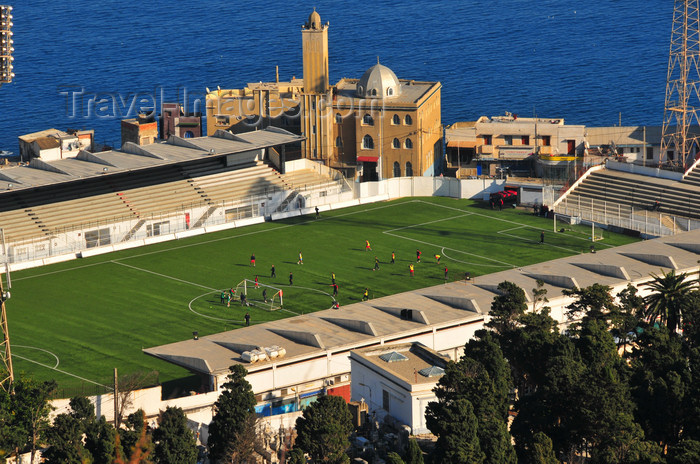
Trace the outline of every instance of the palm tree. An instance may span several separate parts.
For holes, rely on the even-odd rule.
[[[677,275],[673,269],[669,273],[664,273],[660,276],[652,274],[654,280],[647,285],[648,288],[652,289],[653,293],[645,297],[646,308],[642,308],[641,312],[641,316],[651,322],[658,318],[661,323],[667,325],[671,332],[675,332],[680,327],[685,311],[688,309],[691,295],[694,290],[694,282],[690,280],[686,280],[688,274],[684,273]]]

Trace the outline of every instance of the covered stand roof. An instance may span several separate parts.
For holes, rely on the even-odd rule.
[[[327,310],[202,337],[146,349],[145,353],[202,373],[211,374],[224,374],[231,364],[243,363],[250,372],[268,368],[272,364],[281,365],[321,356],[328,352],[342,352],[375,344],[380,341],[389,342],[427,331],[482,320],[488,312],[494,297],[498,294],[497,285],[504,281],[510,281],[523,288],[530,302],[538,280],[544,281],[550,303],[563,296],[562,291],[573,286],[586,287],[596,283],[618,288],[632,282],[638,284],[647,281],[661,270],[696,271],[700,257],[700,230],[627,245],[594,253],[586,253],[483,276],[468,282],[462,281],[412,291],[345,306],[338,310]],[[285,357],[249,364],[240,359],[242,351],[277,345],[287,350]]]
[[[46,161],[36,158],[26,165],[0,169],[0,195],[23,189],[27,189],[127,172],[190,161],[216,156],[230,155],[270,147],[299,142],[305,138],[278,128],[270,127],[263,130],[236,135],[223,131],[218,131],[212,136],[185,139],[173,136],[168,141],[140,146],[127,142],[121,149],[95,153],[80,151],[77,157],[53,161]]]

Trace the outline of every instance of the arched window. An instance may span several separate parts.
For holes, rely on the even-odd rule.
[[[192,138],[194,137],[194,133],[191,131],[186,131],[184,134],[184,138]]]
[[[398,114],[394,114],[392,120],[392,124],[396,125],[400,125],[401,121],[400,120],[400,116],[399,118]]]
[[[400,142],[398,138],[394,138],[392,143],[392,147],[395,149],[399,149],[401,146]]]
[[[342,147],[342,138],[339,136],[337,136],[335,142],[335,146],[338,147]]]
[[[372,137],[368,134],[363,137],[362,146],[363,149],[374,149],[374,145]]]
[[[405,148],[409,149],[413,148],[413,146],[412,142],[410,138],[407,138],[404,143]]]
[[[336,125],[337,124],[341,124],[342,122],[342,117],[340,113],[336,113],[335,118]]]
[[[363,117],[363,124],[368,125],[373,125],[374,123],[372,116],[369,114],[365,114]]]
[[[393,87],[389,87],[388,89],[387,87],[387,96],[393,96],[394,92],[394,91]]]
[[[405,126],[406,125],[410,125],[412,124],[412,120],[411,116],[407,114],[404,119]]]
[[[413,173],[412,166],[411,162],[406,162],[405,175],[411,177],[409,176],[413,176]]]
[[[357,88],[357,92],[359,95],[363,95],[363,89],[364,91],[363,87],[358,85]]]
[[[398,162],[394,162],[393,165],[393,176],[396,177],[400,177],[401,175],[400,170],[400,165]]]
[[[376,96],[377,94],[377,89],[375,88],[373,89],[372,90],[372,96]]]

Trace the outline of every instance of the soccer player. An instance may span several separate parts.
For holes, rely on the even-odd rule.
[[[449,267],[445,266],[444,271],[444,278],[446,282],[448,279],[448,268]]]
[[[276,265],[272,264],[271,269],[271,278],[276,278],[276,273],[275,266]]]
[[[221,304],[224,304],[226,300],[226,292],[224,291],[222,291],[220,296],[220,300]]]
[[[290,286],[293,285],[293,274],[294,273],[290,272],[289,277],[289,284]]]
[[[540,235],[540,242],[539,242],[540,244],[544,244],[544,237],[545,235],[543,230]]]
[[[334,283],[330,285],[333,289],[333,295],[334,297],[337,296],[338,292],[338,285]]]
[[[303,265],[303,258],[302,253],[300,250],[298,257],[298,263],[296,264],[300,265],[299,264]]]
[[[421,259],[421,252],[418,248],[416,251],[416,258],[418,263],[420,263]]]
[[[242,306],[249,306],[247,301],[247,297],[246,297],[245,293],[241,293],[240,298],[240,299]]]
[[[335,284],[336,282],[336,277],[333,271],[331,274],[332,284]]]
[[[248,312],[247,311],[244,317],[245,321],[245,326],[249,326],[250,324],[250,316]]]
[[[395,253],[396,252],[392,251],[391,260],[391,264],[394,264],[395,262]]]
[[[319,209],[316,205],[315,210],[315,217],[317,220],[320,216],[319,211]]]
[[[435,254],[434,256],[436,260],[437,264],[440,264],[440,260],[441,256],[439,254]]]
[[[362,301],[367,301],[368,299],[368,288],[365,288],[362,299]]]
[[[370,244],[371,243],[367,240],[366,239],[365,251],[369,251],[372,250]]]
[[[373,271],[379,270],[379,261],[377,256],[375,256],[375,262]]]
[[[254,268],[256,264],[255,262],[256,260],[255,258],[255,254],[253,253],[250,258],[250,263]]]
[[[232,298],[232,296],[233,295],[229,294],[227,296],[227,307],[230,307],[230,303]]]
[[[259,282],[258,275],[255,275],[255,280],[254,278],[255,283],[255,287],[256,289],[259,288]]]
[[[264,288],[262,294],[263,299],[266,304],[268,302],[267,297],[267,293],[266,288]]]
[[[334,302],[332,306],[332,309],[339,309],[339,306],[340,308],[339,302],[335,301]]]
[[[412,262],[409,266],[409,270],[411,278],[412,277],[414,277],[414,266]]]

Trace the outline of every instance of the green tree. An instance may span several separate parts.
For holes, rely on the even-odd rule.
[[[251,385],[244,379],[248,371],[241,365],[233,365],[227,378],[227,382],[223,384],[221,394],[214,405],[215,413],[209,428],[208,446],[212,460],[217,463],[238,449],[237,454],[242,454],[238,446],[249,441],[243,438],[250,436],[251,423],[254,419],[256,400]]]
[[[30,451],[30,462],[34,462],[38,445],[43,440],[45,431],[49,428],[49,414],[53,407],[49,402],[51,395],[57,386],[55,381],[38,382],[28,378],[18,377],[13,384],[14,390],[12,397],[14,419],[14,426],[21,439],[21,447]]]
[[[639,337],[630,357],[633,373],[630,380],[633,398],[638,406],[635,415],[644,430],[646,437],[659,443],[664,447],[676,444],[682,437],[683,430],[688,430],[688,423],[694,411],[689,403],[693,395],[693,377],[681,339],[671,333],[667,327],[648,327]]]
[[[496,411],[504,421],[507,417],[509,406],[509,395],[512,388],[512,382],[511,369],[501,349],[500,342],[493,332],[485,330],[480,330],[475,333],[474,338],[470,340],[465,346],[464,358],[469,358],[481,364],[488,374],[492,384],[490,387],[490,397],[486,400],[495,407]]]
[[[613,325],[619,317],[620,311],[611,294],[611,287],[595,283],[587,288],[576,288],[561,291],[565,296],[574,297],[575,301],[567,306],[567,316],[571,319],[591,319],[604,321]]]
[[[15,422],[16,416],[14,412],[14,402],[10,394],[3,389],[0,389],[0,458],[4,459],[9,457],[14,454],[15,450],[19,448],[24,444],[22,432]]]
[[[326,462],[330,464],[341,464],[349,462],[349,458],[346,452],[350,444],[349,437],[353,429],[351,415],[347,405],[342,397],[334,396],[323,396],[304,409],[302,417],[298,418],[296,422],[297,436],[295,447],[298,447],[312,458],[314,462]]]
[[[657,319],[674,333],[677,329],[681,327],[685,311],[689,309],[692,298],[693,288],[696,283],[689,279],[686,273],[676,274],[674,269],[666,273],[662,272],[662,276],[652,275],[653,279],[647,286],[653,292],[644,299],[648,307],[642,311],[641,316],[651,323]]]
[[[667,461],[668,464],[695,464],[700,463],[700,441],[699,441],[689,439],[683,440],[669,449]]]
[[[387,455],[386,464],[406,464],[399,454],[395,452],[389,452]]]
[[[139,463],[144,462],[151,462],[150,457],[153,453],[153,445],[149,428],[147,425],[144,411],[140,409],[128,415],[123,427],[119,429],[119,443],[115,443],[115,453],[123,454],[129,463],[135,461]]]
[[[85,447],[92,455],[94,464],[111,464],[114,458],[115,454],[117,431],[111,423],[107,422],[104,416],[92,421],[86,423],[85,434]]]
[[[518,324],[518,318],[526,312],[527,308],[527,301],[525,293],[520,287],[513,283],[508,281],[503,281],[497,287],[498,294],[493,300],[489,314],[490,319],[486,326],[493,329],[500,335],[504,335],[516,328]]]
[[[287,464],[306,464],[307,460],[306,459],[305,454],[302,450],[298,448],[293,448],[289,453],[287,457]]]
[[[556,464],[559,462],[556,458],[553,448],[552,441],[544,432],[536,432],[532,438],[532,442],[528,444],[526,451],[526,458],[521,461],[525,464]]]
[[[410,439],[408,444],[408,448],[404,460],[407,464],[424,464],[423,453],[416,439]]]
[[[433,458],[433,464],[482,464],[486,457],[481,449],[477,433],[478,420],[474,412],[474,408],[470,401],[463,397],[458,397],[449,402],[431,402],[426,409],[426,423],[431,432],[438,437]]]
[[[46,431],[46,442],[49,447],[43,454],[47,464],[79,464],[86,460],[88,454],[84,448],[82,442],[84,425],[77,419],[68,414],[60,414],[55,417],[52,426]]]
[[[159,426],[153,433],[153,440],[155,444],[154,459],[155,463],[170,464],[187,464],[196,462],[198,451],[196,445],[196,441],[193,433],[187,426],[187,419],[182,409],[175,407],[168,407],[161,415],[159,422]]]

